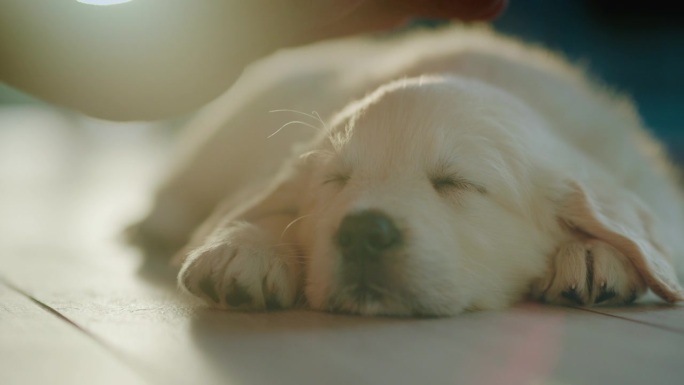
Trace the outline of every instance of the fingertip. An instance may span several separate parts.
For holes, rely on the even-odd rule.
[[[434,0],[418,2],[417,1],[405,0],[403,5],[411,15],[425,17],[429,17],[443,19],[457,19],[463,21],[488,21],[493,19],[503,13],[508,4],[508,0]]]
[[[488,7],[483,7],[480,12],[475,14],[472,20],[491,21],[499,16],[505,11],[508,6],[508,0],[496,0],[491,3]]]

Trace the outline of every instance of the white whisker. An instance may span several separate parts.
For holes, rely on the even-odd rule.
[[[288,126],[292,124],[301,124],[308,127],[318,130],[320,130],[320,128],[312,125],[308,123],[301,121],[294,120],[296,121],[291,121],[285,124],[278,129],[267,137],[267,138],[271,138],[272,137],[278,133],[283,129]]]
[[[280,238],[282,239],[289,228],[294,224],[302,219],[310,216],[314,214],[307,214],[309,215],[304,215],[297,218],[293,220],[286,226],[281,234]]]
[[[296,121],[290,122],[279,129],[275,132],[269,136],[269,138],[277,133],[286,126],[292,123],[299,123],[311,128],[318,130],[322,130],[328,132],[328,128],[325,122],[317,111],[312,111],[311,114],[296,110],[292,109],[278,109],[274,110],[270,110],[269,113],[282,112],[288,112],[297,114],[302,115],[315,120],[321,124],[321,127],[317,127],[308,123],[300,121]]]
[[[270,110],[269,113],[282,112],[289,112],[298,114],[306,116],[310,118],[315,119],[322,122],[322,120],[316,111],[314,111],[310,114],[306,113],[305,112],[291,109],[277,109],[275,110]]]
[[[327,131],[329,131],[329,130],[326,124],[322,118],[320,116],[317,111],[312,111],[312,113],[321,123],[323,128]]]

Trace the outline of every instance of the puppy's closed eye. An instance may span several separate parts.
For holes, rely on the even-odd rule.
[[[440,194],[448,193],[454,191],[475,191],[482,194],[486,193],[486,189],[482,186],[475,184],[456,175],[443,175],[430,178],[433,188]]]
[[[350,178],[350,175],[342,173],[333,173],[335,174],[330,174],[325,177],[322,183],[323,185],[327,185],[332,184],[342,187],[347,183]]]

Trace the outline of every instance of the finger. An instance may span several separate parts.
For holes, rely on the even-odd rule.
[[[507,6],[509,0],[439,0],[419,1],[403,0],[400,2],[389,0],[380,0],[384,6],[401,6],[407,14],[412,16],[443,19],[457,19],[465,21],[490,20],[501,14]]]
[[[503,12],[507,6],[508,0],[434,0],[426,1],[404,0],[400,1],[394,0],[367,0],[357,6],[345,16],[328,24],[307,31],[310,40],[315,40],[336,37],[358,33],[378,31],[392,29],[403,25],[412,18],[457,19],[465,21],[480,21],[491,20]]]

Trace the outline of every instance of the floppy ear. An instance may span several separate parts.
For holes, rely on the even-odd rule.
[[[647,208],[635,197],[625,191],[593,184],[590,190],[576,181],[568,181],[563,188],[559,202],[558,217],[572,229],[608,243],[628,258],[636,268],[644,281],[653,292],[668,302],[684,301],[684,292],[678,281],[673,268],[671,257],[666,249],[658,242],[653,233],[653,218]]]

